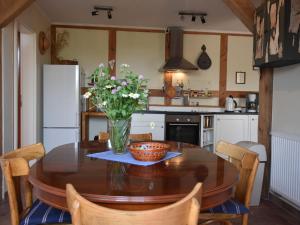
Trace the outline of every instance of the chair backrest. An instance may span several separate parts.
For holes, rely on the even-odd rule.
[[[130,142],[148,141],[152,141],[152,133],[143,133],[141,134],[130,134],[129,137]]]
[[[239,200],[242,203],[247,207],[249,207],[252,192],[256,174],[259,163],[258,154],[240,146],[228,143],[224,141],[219,141],[216,147],[216,152],[222,155],[228,156],[228,161],[235,165],[238,170],[240,174],[239,176],[239,180],[236,186],[235,193],[235,199]]]
[[[14,150],[5,154],[0,157],[0,161],[3,174],[5,178],[6,183],[8,192],[9,204],[10,208],[11,220],[12,225],[19,225],[20,217],[22,215],[28,210],[29,210],[32,204],[32,188],[30,184],[27,179],[29,172],[29,161],[32,160],[41,158],[45,155],[45,151],[43,145],[39,143]],[[24,201],[22,201],[22,195]]]
[[[183,199],[173,204],[156,209],[149,210],[135,211],[116,210],[97,205],[87,200],[78,194],[71,184],[67,184],[67,204],[72,217],[72,224],[77,225],[121,225],[143,224],[146,225],[195,225],[198,223],[198,219],[201,201],[202,189],[202,184],[198,183],[190,193]]]
[[[130,134],[129,136],[129,140],[130,142],[147,141],[152,141],[152,133],[144,133],[140,134]],[[107,142],[109,138],[109,133],[105,132],[99,132],[98,139],[101,142]]]

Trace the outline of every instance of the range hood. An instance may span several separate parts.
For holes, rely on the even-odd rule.
[[[161,69],[161,71],[175,71],[182,70],[180,71],[193,70],[198,70],[198,68],[194,65],[185,59],[183,57],[183,30],[182,30],[178,27],[169,27],[168,30],[170,37],[170,57]]]

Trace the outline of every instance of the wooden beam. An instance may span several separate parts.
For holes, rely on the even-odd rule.
[[[228,35],[226,34],[222,34],[221,37],[220,50],[221,48],[220,57],[220,68],[219,87],[219,105],[220,107],[224,107],[225,105],[226,94],[227,78],[227,62],[228,44]]]
[[[55,25],[51,25],[50,32],[51,30],[51,47],[50,45],[51,49],[50,53],[51,57],[51,64],[56,64],[58,60],[57,61],[56,46],[56,27]]]
[[[223,0],[223,1],[232,11],[241,21],[248,29],[250,31],[253,33],[254,29],[254,19],[255,7],[251,0]]]
[[[116,74],[116,30],[110,30],[109,33],[109,46],[108,61],[115,60],[115,64],[113,68],[114,69],[110,71],[111,76]]]
[[[267,154],[267,161],[265,166],[265,170],[262,195],[264,198],[268,198],[269,189],[270,183],[270,175],[271,153],[271,138],[270,134],[272,122],[272,106],[273,84],[273,68],[262,68],[261,71],[259,87],[259,107],[260,105],[259,112],[259,128],[258,132],[259,134],[258,141],[265,146]]]
[[[25,9],[29,6],[35,1],[33,0],[0,0],[0,28],[4,27],[5,26],[9,23],[16,17]]]

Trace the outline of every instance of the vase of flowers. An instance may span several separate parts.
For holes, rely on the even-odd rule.
[[[148,90],[146,86],[147,82],[142,75],[138,75],[129,69],[129,65],[123,63],[120,67],[120,77],[112,76],[110,74],[111,67],[106,67],[101,63],[98,68],[96,68],[91,77],[94,83],[92,87],[83,95],[87,98],[91,98],[93,104],[98,108],[105,112],[109,122],[109,130],[110,140],[114,153],[118,154],[122,154],[127,151],[128,135],[129,137],[131,122],[132,113],[138,110],[143,110],[146,108],[148,100]]]

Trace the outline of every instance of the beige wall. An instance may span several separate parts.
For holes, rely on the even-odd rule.
[[[163,73],[159,72],[160,67],[163,65],[165,57],[165,37],[164,33],[135,32],[131,32],[117,31],[117,45],[116,47],[117,51],[116,55],[117,69],[117,74],[119,74],[119,65],[124,64],[129,64],[134,72],[144,75],[145,78],[149,80],[148,84],[149,88],[156,89],[161,89],[163,85]]]
[[[197,61],[202,51],[201,48],[203,44],[207,47],[206,51],[210,58],[211,58],[212,64],[210,68],[206,70],[201,69],[187,73],[186,77],[187,81],[186,82],[190,89],[199,90],[206,88],[210,90],[219,90],[219,83],[220,61],[220,35],[216,35],[184,34],[184,58],[191,62],[195,65],[197,65]]]
[[[117,76],[119,73],[119,65],[125,63],[130,65],[132,70],[145,76],[149,81],[149,89],[161,89],[163,86],[163,73],[159,72],[159,68],[164,64],[165,58],[165,34],[163,33],[128,31],[117,31],[116,48]],[[184,57],[191,62],[197,65],[197,60],[202,51],[201,48],[203,44],[206,45],[207,53],[210,57],[212,61],[211,67],[206,70],[191,71],[187,73],[182,73],[174,74],[173,79],[173,85],[176,85],[176,80],[183,80],[185,89],[203,90],[205,89],[219,91],[220,62],[220,44],[221,34],[198,34],[184,34]],[[70,34],[69,45],[60,52],[59,56],[65,59],[77,59],[86,75],[87,78],[100,62],[107,62],[108,54],[108,32],[104,30],[72,29],[58,28],[58,33],[66,29]],[[258,91],[259,85],[259,72],[252,69],[252,37],[246,36],[233,36],[229,35],[228,42],[227,86],[227,90],[236,91]],[[218,105],[218,97],[207,99],[195,99],[192,102],[204,105]],[[246,84],[235,84],[235,73],[238,71],[246,72]],[[161,98],[150,98],[150,104],[161,104],[164,100]],[[180,100],[174,100],[173,104],[181,104]]]
[[[234,91],[259,91],[259,70],[253,70],[253,57],[252,59],[253,51],[253,38],[245,36],[229,36],[228,38],[227,73],[227,90]],[[236,84],[236,72],[246,72],[246,84]]]
[[[109,34],[107,30],[98,30],[80,29],[62,28],[58,28],[56,33],[62,33],[63,31],[67,31],[69,35],[68,44],[58,53],[57,57],[61,59],[74,60],[72,59],[78,60],[80,66],[81,72],[81,77],[82,85],[86,86],[89,81],[88,78],[98,65],[101,63],[107,64],[108,60],[108,50]]]

